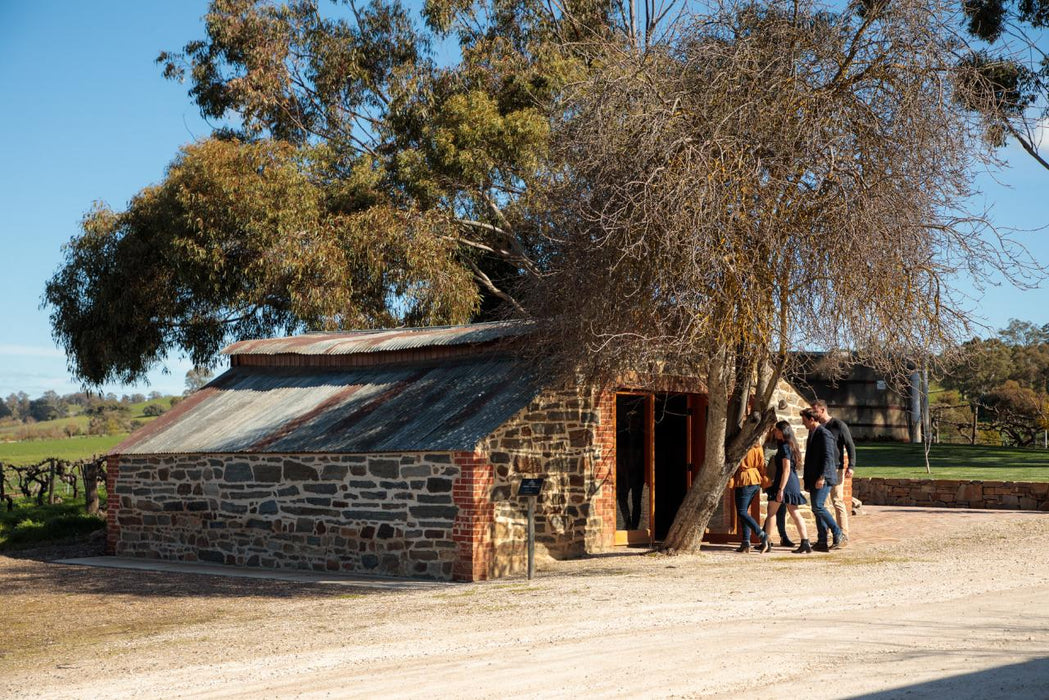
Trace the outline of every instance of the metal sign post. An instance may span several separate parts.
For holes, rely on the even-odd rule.
[[[518,496],[527,497],[527,577],[530,581],[534,576],[535,538],[535,527],[534,520],[537,497],[541,493],[544,477],[522,479],[518,491]]]

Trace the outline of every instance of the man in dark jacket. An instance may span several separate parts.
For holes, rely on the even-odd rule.
[[[830,497],[838,525],[847,537],[849,530],[849,515],[852,509],[851,497],[847,504],[844,495],[844,487],[846,480],[852,477],[856,462],[856,448],[848,426],[841,420],[829,414],[826,401],[818,400],[810,406],[820,424],[830,431],[835,440],[837,467],[837,484],[831,489]]]
[[[825,502],[831,489],[836,483],[836,450],[833,435],[819,423],[815,413],[810,409],[804,409],[801,413],[802,420],[809,433],[805,454],[803,475],[804,487],[809,491],[812,510],[815,517],[817,528],[817,542],[812,548],[816,551],[827,551],[845,546],[847,540],[835,520],[825,508]],[[833,544],[828,545],[828,529],[833,535]]]

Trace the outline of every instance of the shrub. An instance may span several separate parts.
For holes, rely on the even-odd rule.
[[[153,403],[154,404],[149,404],[144,407],[142,412],[144,417],[154,417],[162,415],[166,410],[159,404]]]
[[[75,538],[105,527],[105,522],[101,517],[79,513],[65,513],[45,520],[46,515],[35,520],[30,517],[19,521],[6,532],[0,527],[0,548],[16,548],[45,543],[62,541]]]

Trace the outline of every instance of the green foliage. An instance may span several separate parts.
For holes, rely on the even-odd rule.
[[[942,382],[945,387],[959,393],[958,399],[979,407],[982,428],[994,432],[1011,443],[1020,446],[1032,444],[1040,432],[1049,428],[1049,325],[1040,327],[1013,319],[995,338],[971,340],[963,346],[961,355],[947,370]],[[941,401],[945,406],[951,399],[944,396]]]
[[[932,475],[926,474],[922,444],[880,443],[861,443],[858,447],[858,464],[857,477],[960,479],[995,481],[1020,481],[1049,482],[1049,450],[960,445],[933,444],[929,456]]]
[[[66,348],[75,375],[91,383],[136,380],[173,348],[189,355],[197,365],[206,367],[227,340],[307,329],[333,329],[347,326],[394,325],[406,321],[439,322],[465,320],[474,306],[474,296],[463,291],[470,281],[451,263],[450,246],[424,225],[407,228],[409,219],[388,208],[375,207],[357,215],[334,212],[327,207],[325,191],[309,178],[303,152],[286,143],[268,140],[252,143],[215,139],[185,147],[161,185],[140,191],[125,212],[116,213],[100,205],[83,220],[83,234],[65,246],[65,264],[48,283],[45,294],[56,339]],[[396,311],[388,302],[393,295],[399,299]]]
[[[524,205],[532,181],[548,164],[549,118],[567,84],[586,69],[582,59],[561,48],[585,36],[606,34],[618,19],[603,2],[570,2],[571,21],[549,5],[528,0],[494,1],[430,0],[417,18],[397,0],[372,0],[343,11],[312,0],[213,0],[205,17],[206,37],[159,56],[165,77],[189,82],[189,94],[204,115],[238,124],[182,150],[160,185],[144,189],[122,213],[99,205],[83,219],[82,232],[66,246],[64,265],[48,284],[45,296],[55,337],[67,351],[74,374],[87,382],[130,381],[142,376],[169,351],[187,354],[197,366],[209,366],[216,351],[227,341],[296,331],[463,322],[512,301],[509,292],[523,274],[536,274],[537,230]],[[458,40],[462,60],[439,67],[430,47],[449,35]]]
[[[162,405],[156,403],[152,403],[144,407],[143,412],[143,416],[148,417],[157,417],[163,414],[165,410]]]
[[[0,551],[64,542],[80,538],[90,533],[105,527],[105,520],[97,515],[88,515],[83,512],[84,505],[82,501],[40,506],[21,504],[12,511],[0,510]]]
[[[32,464],[51,457],[72,461],[88,459],[107,452],[126,438],[126,434],[98,436],[81,436],[70,438],[37,440],[0,443],[0,461],[15,464]]]

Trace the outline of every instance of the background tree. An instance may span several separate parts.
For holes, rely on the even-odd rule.
[[[1049,396],[1044,392],[1038,392],[1030,388],[1021,386],[1014,380],[1009,380],[984,395],[983,400],[987,410],[984,414],[985,420],[993,430],[998,431],[1010,444],[1023,447],[1032,445],[1042,432],[1049,427]]]
[[[728,3],[641,52],[616,37],[592,41],[594,74],[571,89],[564,120],[553,133],[559,167],[540,205],[546,204],[548,269],[528,298],[533,314],[543,321],[546,343],[539,351],[569,367],[585,364],[611,382],[629,372],[679,371],[705,377],[709,394],[705,462],[666,539],[667,549],[694,551],[739,459],[776,419],[771,397],[793,348],[853,348],[862,361],[885,370],[906,371],[901,362],[947,347],[966,327],[965,314],[950,292],[954,275],[1012,267],[1011,252],[981,238],[978,220],[963,215],[974,166],[982,155],[979,122],[957,101],[950,16],[941,8],[907,0],[835,11],[815,3]]]
[[[207,367],[195,367],[187,372],[185,379],[186,394],[192,393],[204,387],[214,376],[213,372]]]
[[[975,338],[963,344],[944,366],[943,386],[960,394],[970,405],[971,417],[969,434],[970,442],[975,443],[979,427],[996,432],[1006,441],[1016,445],[1032,444],[1037,432],[1045,430],[1044,404],[1049,401],[1049,326],[1040,326],[1013,319],[997,336],[985,339]]]

